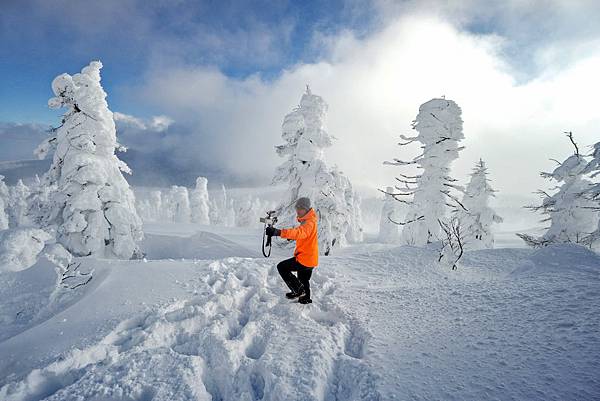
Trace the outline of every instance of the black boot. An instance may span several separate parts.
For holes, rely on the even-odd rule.
[[[302,287],[296,291],[289,292],[285,294],[288,299],[294,299],[303,296],[305,293]]]
[[[312,301],[309,294],[301,294],[303,295],[299,297],[298,302],[302,304],[307,304],[312,303]]]

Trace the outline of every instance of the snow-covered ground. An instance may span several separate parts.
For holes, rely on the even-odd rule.
[[[82,258],[78,260],[93,276],[92,282],[53,302],[48,301],[55,278],[52,266],[42,258],[30,270],[2,273],[0,284],[0,400],[366,400],[457,399],[589,400],[600,398],[600,256],[575,245],[551,247],[538,251],[510,248],[468,252],[457,271],[442,270],[436,263],[436,249],[392,246],[369,242],[339,250],[335,255],[323,258],[312,279],[314,304],[303,305],[284,299],[285,288],[274,267],[290,251],[274,250],[271,260],[260,257],[261,228],[235,228],[156,223],[144,225],[146,261],[123,261]]]

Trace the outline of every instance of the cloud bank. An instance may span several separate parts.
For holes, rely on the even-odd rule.
[[[582,147],[600,140],[597,129],[600,121],[595,94],[600,88],[596,75],[600,67],[600,51],[593,51],[574,59],[563,68],[550,67],[523,84],[504,55],[508,40],[500,35],[468,32],[442,18],[416,13],[389,21],[384,29],[366,38],[357,38],[349,31],[319,38],[323,57],[318,63],[299,64],[282,72],[276,79],[266,80],[257,75],[239,79],[229,77],[215,67],[181,65],[149,70],[142,84],[130,89],[134,96],[150,108],[157,109],[173,118],[180,129],[163,137],[158,145],[180,161],[216,166],[232,175],[267,182],[279,160],[272,147],[280,142],[280,128],[283,116],[297,104],[307,83],[330,104],[328,130],[339,139],[327,153],[328,161],[338,165],[357,184],[380,187],[393,183],[396,168],[382,165],[383,161],[394,157],[409,158],[418,154],[419,148],[401,148],[396,145],[400,133],[410,134],[410,125],[420,104],[434,97],[444,96],[457,102],[463,110],[466,148],[455,166],[455,174],[463,180],[479,157],[487,161],[497,189],[509,193],[531,192],[544,184],[537,173],[552,166],[548,158],[563,158],[573,151],[561,132],[572,129]]]

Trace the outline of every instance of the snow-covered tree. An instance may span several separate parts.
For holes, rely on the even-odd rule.
[[[9,220],[14,228],[27,225],[28,200],[27,199],[31,192],[21,179],[19,179],[16,185],[9,188]]]
[[[599,181],[600,173],[600,142],[593,145],[593,150],[591,156],[592,158],[586,166],[584,170],[584,174],[590,174],[590,178],[594,180],[593,183],[584,194],[587,198],[596,203],[596,210],[600,210],[600,179]],[[600,220],[598,220],[596,229],[584,239],[584,243],[590,246],[594,243],[600,240]]]
[[[263,217],[267,208],[260,200],[261,199],[255,197],[254,200],[249,194],[235,204],[235,226],[242,227],[246,227],[254,225],[258,222],[260,217]]]
[[[358,191],[353,190],[351,185],[345,189],[345,194],[346,204],[350,212],[350,217],[348,229],[346,236],[347,240],[351,243],[358,243],[364,241],[364,232],[362,224],[362,215],[361,206],[362,200]]]
[[[212,196],[210,199],[210,206],[209,215],[211,225],[234,226],[235,224],[235,212],[233,202],[228,196],[226,188],[224,184],[222,184],[220,195]]]
[[[51,108],[66,108],[61,125],[52,132],[52,136],[41,144],[36,151],[40,158],[54,150],[52,165],[43,178],[44,185],[51,191],[40,213],[38,221],[45,227],[55,228],[58,242],[76,256],[97,255],[109,257],[130,258],[139,254],[137,243],[142,237],[141,221],[136,212],[134,195],[121,172],[131,173],[126,164],[115,155],[115,149],[125,150],[117,143],[114,119],[105,99],[106,95],[100,83],[100,71],[102,64],[98,61],[93,61],[76,75],[61,74],[52,81],[52,88],[55,95],[48,103]]]
[[[7,210],[9,203],[9,190],[7,186],[4,182],[4,176],[0,175],[0,231],[5,230],[9,228],[9,220]]]
[[[539,191],[543,202],[539,205],[526,207],[534,211],[539,211],[548,216],[541,221],[545,222],[549,221],[550,225],[544,236],[536,237],[526,234],[518,234],[528,245],[536,247],[557,243],[586,243],[585,239],[595,230],[595,225],[598,220],[598,214],[595,208],[596,204],[585,196],[586,192],[590,190],[592,183],[584,177],[588,163],[580,153],[571,133],[569,131],[568,136],[575,148],[575,153],[561,163],[551,172],[542,172],[540,176],[558,182],[557,192],[552,195],[544,191]]]
[[[379,241],[385,243],[396,243],[399,239],[399,226],[396,222],[398,219],[397,215],[398,211],[398,202],[390,195],[393,191],[395,189],[391,187],[387,187],[383,202],[381,213],[379,228]]]
[[[169,215],[169,220],[176,222],[190,222],[191,213],[189,195],[186,187],[173,185],[167,195],[166,205]]]
[[[204,225],[208,225],[210,223],[209,214],[209,197],[207,187],[207,178],[203,177],[197,177],[195,189],[191,190],[190,198],[191,218],[192,222]]]
[[[150,203],[148,199],[140,199],[137,195],[136,198],[136,208],[138,215],[142,220],[143,222],[152,221],[154,216],[152,215],[151,210]]]
[[[404,221],[399,223],[403,225],[402,242],[412,245],[423,245],[440,239],[440,223],[447,215],[449,202],[461,205],[452,190],[462,189],[455,184],[456,180],[450,177],[450,168],[452,161],[458,158],[458,152],[464,148],[458,145],[464,137],[462,129],[461,109],[454,101],[443,99],[433,99],[420,106],[418,115],[413,122],[413,128],[419,133],[415,137],[409,137],[401,136],[404,142],[399,143],[403,146],[416,142],[421,142],[422,153],[410,161],[396,160],[383,163],[398,166],[415,166],[422,170],[420,174],[412,175],[400,174],[397,178],[398,184],[390,195],[399,201],[409,205],[409,209]]]
[[[346,241],[346,234],[348,230],[348,222],[352,219],[356,220],[354,207],[349,207],[346,200],[346,189],[351,190],[350,182],[338,169],[328,169],[325,161],[324,149],[331,146],[334,138],[324,129],[324,122],[328,106],[320,96],[316,95],[307,87],[298,107],[284,117],[282,128],[282,137],[285,143],[276,147],[276,154],[287,159],[277,169],[273,180],[273,184],[288,183],[287,197],[277,208],[280,226],[291,226],[296,224],[295,201],[302,196],[310,198],[314,209],[319,217],[319,247],[321,253],[328,255],[334,247],[343,245]],[[288,241],[278,241],[278,245],[286,245]]]
[[[163,198],[161,190],[152,190],[149,196],[149,202],[151,210],[155,220],[161,220],[163,211]]]
[[[37,228],[27,227],[19,227],[0,231],[0,273],[8,271],[18,271],[26,269],[34,265],[47,242],[51,240],[52,236],[45,231]]]
[[[236,213],[234,205],[234,200],[232,199],[228,199],[225,210],[224,217],[224,225],[227,227],[234,227],[235,225],[236,217]]]
[[[504,220],[498,215],[494,211],[489,205],[490,197],[494,197],[495,190],[491,186],[487,177],[488,172],[484,161],[480,159],[473,170],[470,181],[466,187],[462,202],[466,209],[461,208],[457,209],[458,215],[464,234],[465,245],[471,249],[477,249],[492,248],[494,244],[494,239],[491,229],[492,223],[500,223]]]

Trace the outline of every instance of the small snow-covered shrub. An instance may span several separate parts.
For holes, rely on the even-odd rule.
[[[56,300],[62,290],[72,290],[80,287],[88,283],[92,280],[92,276],[93,270],[86,268],[82,268],[82,262],[75,261],[73,255],[69,252],[60,244],[53,244],[48,246],[44,256],[54,265],[57,276],[56,287],[51,297],[52,301]]]
[[[52,236],[46,232],[40,229],[30,228],[17,228],[0,231],[0,272],[25,270],[35,264],[40,253],[44,248],[46,242],[50,240]]]
[[[465,248],[465,233],[460,220],[457,216],[452,216],[450,218],[438,221],[442,231],[441,244],[438,260],[441,264],[454,270],[457,270],[457,264],[464,254]]]

